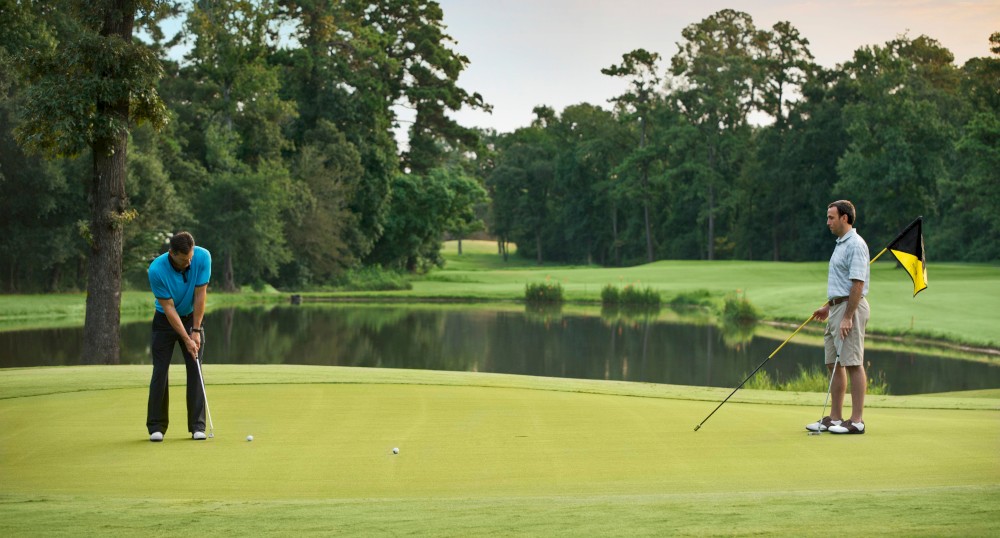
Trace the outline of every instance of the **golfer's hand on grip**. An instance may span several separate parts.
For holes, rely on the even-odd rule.
[[[200,347],[200,343],[195,341],[193,337],[189,337],[185,342],[186,349],[191,356],[196,360],[198,359],[198,352]]]

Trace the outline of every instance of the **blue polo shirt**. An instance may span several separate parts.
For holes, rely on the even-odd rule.
[[[210,281],[211,265],[211,254],[207,249],[194,245],[194,253],[189,267],[184,271],[177,271],[170,262],[168,252],[158,256],[150,265],[148,269],[148,276],[151,290],[155,298],[155,308],[160,314],[164,312],[159,300],[172,299],[179,316],[186,316],[193,313],[193,300],[195,288],[207,285]]]
[[[852,280],[864,281],[862,296],[868,296],[870,277],[870,256],[868,246],[853,227],[848,233],[837,239],[836,246],[829,262],[828,281],[828,299],[849,296],[852,285]]]

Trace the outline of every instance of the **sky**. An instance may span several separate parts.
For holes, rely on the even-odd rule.
[[[731,0],[727,2],[705,0],[438,0],[443,10],[446,33],[452,37],[451,49],[469,58],[470,63],[458,80],[460,88],[480,93],[493,108],[492,114],[467,109],[451,115],[463,125],[510,132],[531,123],[533,107],[544,104],[560,112],[567,106],[584,102],[609,108],[608,99],[625,92],[626,82],[601,74],[601,69],[620,62],[623,54],[640,47],[660,54],[664,70],[677,50],[682,29],[726,8],[749,13],[758,28],[769,28],[779,21],[789,21],[808,41],[816,62],[828,69],[851,59],[854,51],[863,46],[881,44],[905,34],[913,38],[923,34],[935,39],[954,54],[958,65],[975,56],[989,56],[989,35],[1000,30],[1000,0]]]

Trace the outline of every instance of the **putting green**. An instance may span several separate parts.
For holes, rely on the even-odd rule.
[[[184,423],[182,367],[172,368],[171,427],[163,443],[149,443],[144,429],[147,367],[128,366],[0,370],[0,531],[47,534],[60,524],[74,524],[91,533],[159,530],[151,522],[183,521],[198,500],[196,513],[218,512],[215,530],[276,532],[338,529],[345,532],[550,533],[655,534],[668,528],[681,533],[791,532],[794,520],[805,521],[834,500],[861,503],[877,523],[869,531],[995,532],[1000,491],[1000,400],[994,397],[881,397],[865,410],[870,432],[862,436],[806,435],[802,425],[816,418],[824,395],[748,391],[724,406],[698,433],[692,430],[729,390],[465,373],[286,366],[206,365],[215,439],[191,441]],[[664,519],[634,517],[644,508],[677,512],[667,528]],[[720,509],[715,524],[692,516],[713,506]],[[600,514],[634,518],[611,528]],[[714,526],[745,520],[747,529]]]

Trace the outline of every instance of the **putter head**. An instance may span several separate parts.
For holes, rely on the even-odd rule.
[[[820,434],[823,432],[817,431],[811,431],[807,432],[807,435],[814,436],[822,435]]]

